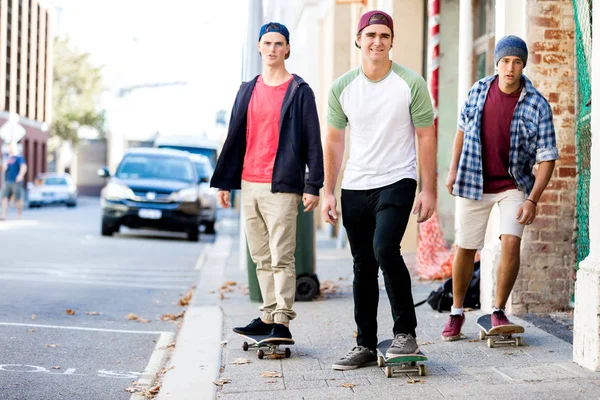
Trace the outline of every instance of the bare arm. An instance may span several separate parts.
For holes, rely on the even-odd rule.
[[[452,194],[453,190],[453,186],[456,180],[456,176],[458,168],[458,165],[462,151],[464,136],[464,132],[459,129],[455,137],[453,148],[452,158],[446,184],[449,193]]]
[[[437,157],[437,146],[434,125],[422,128],[416,128],[416,132],[419,146],[419,162],[421,174],[421,191],[418,196],[416,205],[412,213],[419,214],[418,222],[423,222],[429,219],[433,214],[435,210],[436,163]]]
[[[345,130],[336,128],[329,126],[325,141],[324,152],[324,197],[323,201],[322,212],[325,222],[333,224],[338,220],[336,209],[337,203],[334,192],[338,177],[341,168],[345,146]]]
[[[24,162],[20,167],[19,172],[16,178],[16,182],[21,182],[23,179],[27,171],[27,166]]]
[[[531,201],[526,200],[519,209],[516,217],[519,223],[524,224],[530,224],[535,220],[537,213],[537,203],[550,180],[555,166],[555,160],[541,162],[538,166],[534,187],[528,197]]]

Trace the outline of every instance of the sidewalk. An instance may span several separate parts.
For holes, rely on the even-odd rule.
[[[414,375],[386,378],[382,368],[372,367],[349,371],[332,371],[331,364],[355,346],[352,289],[352,261],[348,250],[335,250],[333,241],[318,233],[317,273],[322,284],[330,288],[317,301],[296,303],[297,318],[290,325],[297,345],[292,346],[292,358],[279,360],[258,359],[254,351],[244,352],[241,347],[243,339],[231,331],[231,327],[242,325],[259,315],[257,303],[250,303],[247,291],[247,272],[239,266],[239,245],[237,220],[225,218],[212,252],[206,257],[192,307],[187,311],[171,363],[172,369],[165,374],[159,399],[249,399],[335,399],[410,398],[437,399],[454,398],[499,399],[600,399],[600,374],[584,370],[572,362],[572,346],[517,317],[512,319],[525,327],[524,346],[487,348],[486,343],[478,340],[476,320],[482,313],[478,311],[469,312],[463,329],[466,339],[456,342],[444,342],[440,336],[448,314],[435,312],[426,304],[417,308],[418,326],[417,330],[418,342],[429,357],[427,377]],[[391,336],[392,321],[385,291],[381,283],[379,315],[380,340]],[[413,279],[413,294],[415,301],[423,299],[440,283],[425,283]],[[221,319],[213,313],[218,305],[222,311],[222,337],[218,336]],[[260,377],[264,372],[273,372],[272,377]],[[414,263],[414,256],[406,259]]]

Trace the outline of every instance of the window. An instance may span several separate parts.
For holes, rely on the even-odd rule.
[[[496,0],[475,0],[473,4],[473,15],[474,19],[473,30],[474,43],[473,50],[473,73],[472,80],[474,82],[486,76],[494,74],[495,69],[494,60],[495,36],[495,10]]]

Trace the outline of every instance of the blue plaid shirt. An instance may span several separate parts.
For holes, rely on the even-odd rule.
[[[552,117],[552,111],[548,102],[534,86],[528,78],[523,75],[525,84],[514,111],[510,127],[509,174],[514,180],[518,189],[529,195],[533,188],[535,179],[532,170],[535,163],[559,159]],[[468,94],[468,98],[462,109],[458,124],[458,129],[464,132],[463,147],[458,166],[457,175],[453,190],[453,195],[474,200],[481,200],[483,195],[483,182],[480,132],[482,120],[482,113],[489,89],[497,74],[482,79],[474,84]]]

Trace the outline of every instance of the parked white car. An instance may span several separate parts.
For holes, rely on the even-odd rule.
[[[43,205],[58,204],[64,204],[68,207],[75,207],[77,204],[77,198],[78,194],[76,185],[75,185],[71,176],[67,173],[45,173],[38,175],[34,181],[27,184],[27,195],[28,203],[30,208],[39,207]]]

